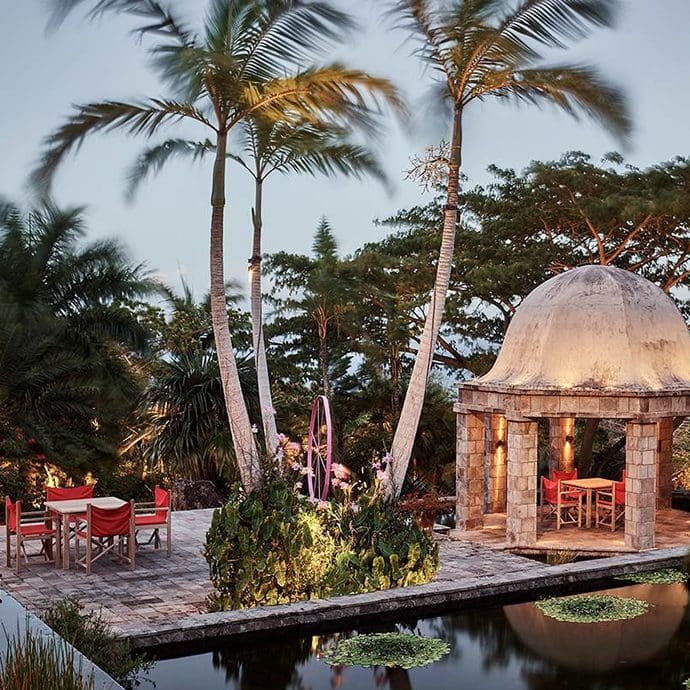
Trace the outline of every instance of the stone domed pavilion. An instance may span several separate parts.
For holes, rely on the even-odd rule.
[[[560,470],[573,468],[575,418],[606,418],[626,421],[626,473],[625,546],[638,550],[654,548],[656,509],[671,508],[672,441],[674,418],[690,416],[690,335],[684,320],[671,298],[655,285],[634,273],[608,266],[590,265],[563,272],[539,286],[521,303],[510,324],[496,362],[488,374],[459,386],[457,441],[457,529],[461,531],[482,527],[485,509],[485,485],[488,481],[488,512],[506,513],[506,538],[508,545],[530,547],[537,543],[537,420],[550,419],[550,455]]]

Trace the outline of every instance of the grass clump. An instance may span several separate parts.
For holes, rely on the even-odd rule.
[[[400,667],[404,669],[428,665],[437,661],[450,651],[449,645],[439,638],[427,638],[415,635],[395,632],[396,633],[377,633],[362,635],[340,641],[335,650],[323,659],[330,665],[348,665]]]
[[[68,597],[61,600],[43,612],[42,617],[45,623],[86,657],[126,688],[136,687],[138,674],[146,670],[149,665],[143,656],[133,654],[130,643],[117,637],[112,631],[100,612],[82,613],[82,608],[78,600]]]
[[[60,641],[31,631],[27,623],[25,632],[11,637],[7,635],[7,649],[0,657],[0,690],[96,690],[93,674],[85,675],[79,666],[75,665],[75,653]]]
[[[592,623],[614,621],[630,619],[643,615],[649,607],[649,603],[642,600],[621,597],[605,594],[596,594],[557,598],[550,598],[535,603],[536,607],[546,615],[559,621],[581,623]]]
[[[629,583],[642,584],[674,584],[685,583],[688,579],[686,574],[676,569],[663,569],[655,571],[635,573],[621,576],[615,578],[616,580]]]

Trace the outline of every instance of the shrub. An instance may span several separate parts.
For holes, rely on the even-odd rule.
[[[406,669],[427,665],[436,662],[450,651],[449,645],[441,639],[421,637],[417,635],[396,632],[394,633],[376,633],[356,636],[352,638],[339,641],[335,650],[323,658],[329,665],[346,665],[400,667]]]
[[[438,549],[432,538],[421,530],[413,519],[394,505],[385,504],[376,489],[365,491],[353,505],[348,494],[341,493],[339,498],[329,503],[315,504],[299,494],[286,480],[278,479],[247,495],[239,485],[235,485],[226,504],[215,512],[207,537],[205,553],[210,569],[210,577],[215,591],[209,596],[208,605],[213,611],[289,602],[428,582],[433,577],[438,566]]]
[[[335,542],[325,530],[317,514],[317,508],[302,497],[284,481],[277,480],[247,495],[239,484],[234,485],[225,505],[215,511],[207,538],[205,554],[210,567],[210,579],[216,590],[209,598],[210,610],[223,610],[269,604],[285,603],[319,596],[321,581],[334,552]]]
[[[330,588],[338,594],[363,592],[393,587],[426,583],[434,577],[439,564],[438,547],[431,536],[421,529],[412,515],[394,503],[383,502],[379,489],[375,487],[362,493],[354,504],[347,500],[336,501],[331,505],[336,525],[335,531],[340,538],[340,546],[334,562],[327,575]]]
[[[0,689],[7,690],[94,690],[95,686],[93,675],[85,676],[75,664],[74,652],[59,641],[33,633],[27,624],[24,634],[8,637],[6,652],[0,655]]]
[[[655,584],[659,585],[674,584],[678,584],[687,582],[688,578],[686,574],[676,569],[662,569],[660,570],[634,573],[614,578],[619,581],[637,584]]]
[[[146,669],[148,664],[142,656],[133,655],[130,643],[115,636],[100,612],[90,612],[83,615],[79,602],[75,599],[67,597],[44,611],[42,617],[45,623],[86,657],[115,679],[126,688],[134,687],[137,683],[136,679],[138,674]]]

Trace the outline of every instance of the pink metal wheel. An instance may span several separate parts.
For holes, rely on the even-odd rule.
[[[333,445],[332,447],[332,425],[329,401],[325,396],[321,395],[314,400],[311,413],[309,432],[309,438],[307,454],[308,486],[310,498],[317,500],[326,500],[329,493]]]

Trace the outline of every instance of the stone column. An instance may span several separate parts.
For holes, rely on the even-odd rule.
[[[463,531],[474,529],[482,526],[483,520],[484,494],[484,449],[485,417],[484,413],[468,412],[460,412],[458,416],[456,462],[456,530]]]
[[[501,513],[506,511],[507,467],[507,422],[505,416],[500,414],[492,414],[491,420],[489,479],[489,513]]]
[[[672,505],[672,464],[673,442],[674,420],[673,416],[659,420],[658,425],[657,481],[657,509],[671,509]]]
[[[509,546],[531,546],[536,543],[537,521],[537,505],[536,501],[538,424],[533,421],[518,421],[508,420],[507,502],[506,539]]]
[[[654,548],[655,542],[655,527],[657,439],[657,422],[640,422],[635,421],[627,423],[626,436],[626,471],[627,469],[625,520],[625,540],[626,546],[639,550]]]
[[[565,418],[553,418],[549,419],[549,449],[548,453],[549,469],[549,476],[554,470],[565,471],[571,471],[575,468],[574,455],[575,419],[571,417]]]

